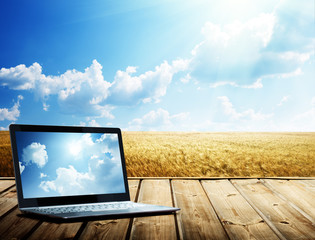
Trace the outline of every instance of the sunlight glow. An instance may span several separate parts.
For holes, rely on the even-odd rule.
[[[76,142],[73,142],[69,144],[69,151],[71,155],[76,156],[81,152],[81,146],[80,144]]]

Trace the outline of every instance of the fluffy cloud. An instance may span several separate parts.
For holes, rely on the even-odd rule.
[[[57,191],[60,195],[71,194],[78,194],[82,193],[83,188],[86,187],[85,184],[87,181],[91,181],[94,179],[87,173],[81,173],[77,171],[74,167],[70,165],[69,168],[58,168],[56,172],[57,176],[56,180],[52,181],[45,181],[41,182],[40,186],[44,191],[48,192],[51,190]]]
[[[75,161],[86,159],[88,159],[88,171],[82,172],[78,171],[75,166],[75,162],[67,167],[61,167],[56,170],[57,179],[45,181],[41,181],[39,187],[46,192],[52,194],[55,192],[60,195],[68,194],[73,195],[78,195],[96,193],[124,192],[124,184],[122,176],[122,171],[120,163],[120,154],[118,146],[118,139],[116,135],[103,134],[99,139],[93,140],[90,134],[84,134],[81,138],[74,142],[69,142],[69,151],[73,156]]]
[[[57,95],[60,109],[63,113],[94,117],[103,117],[113,119],[114,117],[110,112],[118,105],[133,105],[142,102],[149,102],[153,101],[158,102],[162,96],[166,95],[167,87],[171,82],[174,74],[187,68],[189,64],[189,60],[177,59],[170,64],[166,61],[155,67],[155,71],[148,71],[137,76],[137,67],[128,66],[125,71],[118,70],[112,83],[105,81],[102,72],[102,65],[95,60],[90,67],[88,67],[82,72],[75,70],[69,70],[62,74],[57,76],[47,76],[42,73],[42,68],[37,62],[29,67],[21,65],[7,69],[3,67],[0,71],[0,85],[16,90],[32,90],[43,102],[43,111],[49,111],[49,105],[45,102],[53,95]],[[9,110],[3,109],[0,113],[0,117],[5,114]],[[17,114],[16,107],[14,109]]]
[[[7,120],[13,121],[17,120],[17,119],[20,115],[20,109],[19,111],[20,104],[20,100],[24,99],[22,95],[19,95],[18,98],[17,102],[9,109],[7,108],[0,108],[0,121]]]
[[[25,169],[25,166],[21,164],[23,163],[21,162],[19,162],[20,174],[22,174]]]
[[[138,118],[134,119],[130,122],[129,123],[129,130],[157,130],[155,129],[164,130],[172,130],[176,129],[173,127],[178,127],[179,124],[183,123],[187,120],[189,116],[188,112],[181,113],[173,115],[170,115],[169,112],[161,108],[159,108],[159,109],[155,111],[151,111],[143,116],[142,118]]]
[[[180,71],[183,71],[187,69],[189,64],[189,60],[178,59],[178,60],[173,61],[171,65],[166,61],[159,65],[155,67],[155,71],[148,71],[138,76],[133,76],[137,71],[137,67],[127,67],[125,71],[118,70],[116,74],[114,81],[111,88],[111,95],[108,101],[118,104],[125,104],[129,105],[138,103],[139,101],[148,102],[154,101],[158,102],[160,98],[166,94],[167,88],[171,82],[174,74]]]
[[[43,108],[45,111],[49,110],[49,106],[45,101],[52,95],[58,95],[59,106],[64,113],[83,115],[107,117],[108,118],[113,118],[110,112],[113,108],[106,104],[104,100],[108,97],[110,84],[104,80],[102,72],[102,67],[95,59],[91,66],[86,68],[84,72],[80,72],[76,70],[69,70],[58,76],[47,76],[42,73],[42,67],[37,63],[35,63],[29,67],[21,65],[7,69],[3,68],[0,71],[0,84],[16,90],[32,90],[35,92],[36,96],[41,98],[43,102]]]
[[[227,96],[221,96],[217,98],[220,100],[223,110],[224,114],[230,117],[233,121],[238,120],[251,120],[260,121],[265,120],[272,117],[273,114],[263,114],[259,112],[255,112],[253,109],[249,109],[242,112],[237,112],[233,105]]]
[[[35,86],[35,82],[45,77],[42,73],[42,67],[36,62],[29,67],[27,67],[23,64],[19,65],[18,66],[9,68],[10,69],[2,68],[0,70],[0,82],[2,86],[7,86],[12,89],[19,90],[24,90],[33,89]]]
[[[302,7],[298,6],[294,12],[299,12],[299,15],[303,21],[294,21],[292,26],[287,24],[293,21],[289,21],[282,10],[288,8],[287,4],[279,4],[271,14],[262,14],[245,22],[235,21],[229,24],[221,25],[210,22],[206,22],[201,31],[205,39],[192,50],[192,57],[190,65],[191,72],[190,75],[200,80],[214,82],[209,87],[214,87],[230,85],[230,86],[248,88],[262,88],[261,80],[266,77],[275,76],[282,78],[295,76],[301,73],[301,68],[306,62],[310,60],[313,53],[312,47],[315,41],[310,34],[305,30],[313,28],[308,25],[314,21],[309,16],[303,17],[301,13],[307,11]],[[304,47],[297,46],[292,42],[284,48],[279,47],[279,44],[287,44],[289,39],[299,39],[304,43]],[[303,27],[305,31],[300,31],[301,35],[296,36],[294,29],[299,27]],[[278,32],[283,32],[285,36],[280,36]],[[292,32],[294,32],[295,36],[289,36]],[[247,84],[256,80],[253,84]],[[292,73],[292,69],[297,69],[293,72]],[[295,5],[304,5],[299,3]],[[312,21],[307,22],[307,19]]]
[[[48,177],[47,176],[47,174],[41,173],[40,174],[40,178]]]
[[[261,14],[261,15],[244,23],[238,21],[222,26],[209,22],[206,23],[202,29],[205,40],[194,48],[192,52],[193,56],[192,60],[193,72],[192,74],[202,79],[213,80],[217,79],[226,81],[230,79],[250,79],[259,77],[256,71],[250,73],[247,68],[253,69],[260,57],[260,52],[269,42],[273,32],[273,27],[275,23],[275,16],[272,14]]]
[[[37,166],[41,168],[45,166],[45,165],[48,161],[48,156],[46,150],[46,146],[36,142],[33,142],[33,143],[29,145],[23,149],[22,157],[22,161],[26,166],[32,163],[36,164]]]
[[[223,81],[212,83],[210,84],[210,88],[215,88],[228,85],[230,86],[243,88],[254,89],[262,88],[263,87],[262,80],[263,79],[259,78],[253,83],[249,85],[240,85],[235,82],[227,81]]]

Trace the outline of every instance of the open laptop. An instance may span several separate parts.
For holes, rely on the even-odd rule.
[[[19,207],[22,212],[44,216],[57,219],[70,220],[86,218],[115,218],[134,217],[169,214],[174,213],[178,208],[131,202],[129,192],[123,148],[121,130],[117,128],[54,126],[26,125],[13,124],[9,127],[11,140],[18,200]]]

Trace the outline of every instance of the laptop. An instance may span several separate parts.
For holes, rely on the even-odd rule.
[[[130,199],[121,132],[120,128],[86,127],[29,125],[11,124],[9,128],[11,141],[16,183],[18,202],[19,209],[24,213],[56,219],[71,220],[86,218],[100,218],[104,219],[123,218],[171,214],[181,209],[174,207],[161,206],[132,202]]]

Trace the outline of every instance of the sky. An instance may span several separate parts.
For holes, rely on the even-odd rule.
[[[119,127],[126,131],[315,131],[315,62],[314,58],[315,38],[314,1],[270,0],[264,1],[238,0],[207,1],[203,0],[117,1],[83,0],[53,1],[12,1],[3,2],[0,9],[0,130],[7,130],[10,123],[61,125],[107,126]]]
[[[95,133],[91,134],[75,133],[29,132],[21,132],[17,131],[16,135],[20,172],[24,198],[53,197],[57,196],[74,195],[104,194],[113,193],[124,193],[125,189],[117,134],[99,134]]]

